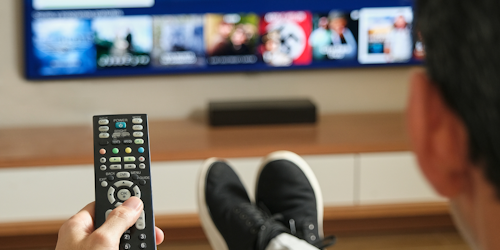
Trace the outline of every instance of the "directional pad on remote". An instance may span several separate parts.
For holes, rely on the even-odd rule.
[[[113,204],[116,200],[114,196],[115,189],[112,187],[111,186],[108,190],[108,194],[107,196],[110,203]]]
[[[113,184],[108,190],[108,201],[112,204],[113,204],[118,200],[117,205],[121,201],[123,202],[127,200],[131,197],[134,196],[140,198],[141,198],[141,191],[139,187],[132,182],[130,181],[118,181]],[[118,189],[117,193],[115,191]]]
[[[126,189],[122,189],[117,192],[118,199],[122,201],[126,201],[128,199],[132,196],[130,191]]]
[[[116,183],[115,181],[114,186],[119,187],[131,187],[135,184],[133,182],[129,181],[119,181],[117,182]]]

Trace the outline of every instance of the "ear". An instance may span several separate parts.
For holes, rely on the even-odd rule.
[[[464,124],[456,115],[445,103],[436,85],[431,82],[424,70],[415,70],[411,76],[411,81],[410,95],[407,112],[407,120],[412,146],[417,158],[422,171],[436,191],[442,195],[450,198],[457,195],[462,192],[465,184],[470,176],[467,173],[469,164],[468,151],[468,138]]]

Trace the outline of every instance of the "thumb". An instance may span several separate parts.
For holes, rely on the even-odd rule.
[[[114,209],[109,215],[105,223],[95,231],[100,235],[104,235],[108,240],[119,240],[124,232],[128,229],[134,224],[135,224],[141,213],[143,209],[143,202],[139,198],[135,197],[131,197],[120,206]]]

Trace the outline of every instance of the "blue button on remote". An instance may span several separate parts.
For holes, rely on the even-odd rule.
[[[116,122],[115,127],[118,129],[125,129],[126,127],[126,123],[124,122]]]
[[[138,152],[140,153],[144,153],[145,151],[143,147],[139,147],[141,148],[138,148]]]

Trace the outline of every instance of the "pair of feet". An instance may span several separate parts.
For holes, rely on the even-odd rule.
[[[323,248],[323,205],[321,191],[317,180],[309,166],[300,156],[288,151],[278,151],[267,156],[260,167],[256,183],[255,204],[251,202],[248,194],[236,173],[225,161],[215,158],[208,159],[204,164],[199,177],[198,198],[199,213],[203,228],[214,250],[264,250],[272,239],[283,233],[291,234],[319,248]]]

